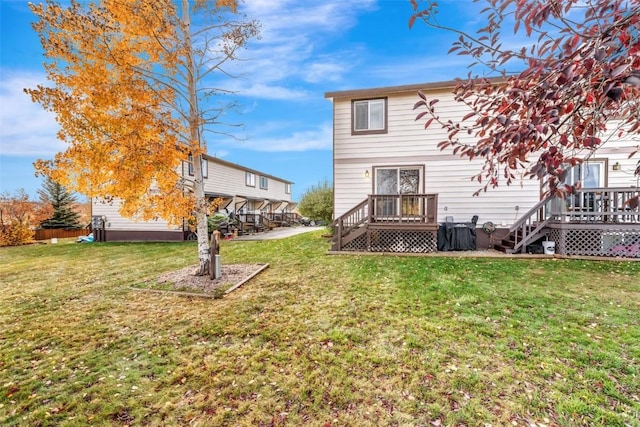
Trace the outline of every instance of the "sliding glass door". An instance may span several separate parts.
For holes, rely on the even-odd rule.
[[[383,196],[387,195],[392,196],[418,194],[421,192],[422,176],[422,167],[380,167],[375,169],[375,194],[378,196]],[[383,216],[414,216],[422,214],[418,198],[409,197],[376,197],[377,202],[376,207],[376,215]]]

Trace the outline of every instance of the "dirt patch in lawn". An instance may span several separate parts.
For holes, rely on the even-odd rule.
[[[158,278],[157,283],[165,290],[202,293],[207,294],[214,294],[227,293],[241,285],[252,278],[268,266],[267,264],[223,264],[221,268],[221,278],[211,280],[209,276],[197,276],[198,266],[191,266],[164,274]]]

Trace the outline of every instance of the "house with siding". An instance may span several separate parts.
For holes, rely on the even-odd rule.
[[[482,159],[469,160],[437,147],[437,143],[448,138],[446,132],[435,125],[425,130],[423,121],[416,121],[413,107],[418,99],[417,92],[422,90],[429,99],[439,98],[438,113],[442,119],[458,121],[470,111],[464,105],[455,101],[452,92],[456,81],[328,92],[324,96],[333,102],[334,251],[431,252],[441,249],[463,249],[469,241],[478,249],[493,247],[509,252],[523,252],[540,240],[555,241],[556,253],[594,255],[617,255],[621,252],[638,250],[631,256],[640,256],[640,214],[636,202],[638,198],[638,177],[633,174],[637,160],[628,156],[639,144],[630,138],[615,140],[604,145],[595,156],[570,172],[569,183],[581,180],[584,186],[578,193],[562,200],[545,198],[541,182],[536,179],[523,178],[510,186],[503,185],[473,197],[481,185],[470,178],[481,170]],[[474,143],[472,135],[462,135],[463,142]]]
[[[205,194],[210,200],[219,199],[223,202],[217,209],[236,218],[240,232],[255,232],[267,230],[273,226],[289,224],[297,219],[297,214],[293,213],[296,203],[292,199],[292,190],[293,182],[208,155],[203,155],[203,169]],[[110,203],[96,198],[92,202],[92,220],[94,229],[104,229],[104,241],[179,241],[195,238],[186,222],[180,227],[170,227],[167,222],[161,219],[149,221],[137,221],[118,214],[120,205],[117,199]],[[188,159],[181,164],[181,175],[186,178],[194,175],[192,162]]]

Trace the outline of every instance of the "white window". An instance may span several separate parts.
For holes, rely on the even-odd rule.
[[[260,188],[263,189],[268,189],[268,181],[267,177],[261,176],[260,177]]]
[[[204,178],[208,178],[208,161],[204,159],[202,159],[202,164],[201,162],[202,168],[203,179]]]
[[[421,168],[415,167],[397,168],[395,167],[391,168],[381,167],[375,169],[376,177],[376,194],[386,194],[390,195],[399,194],[416,194],[420,192],[421,188],[421,184],[420,180],[421,174]]]
[[[369,132],[382,133],[386,132],[386,99],[376,99],[374,100],[361,100],[353,102],[353,132]]]
[[[246,172],[246,185],[248,186],[255,187],[255,174],[248,172]]]
[[[580,181],[583,189],[593,189],[606,187],[605,179],[606,165],[605,160],[589,160],[570,169],[565,180],[565,184],[573,185]],[[592,210],[595,205],[594,201],[596,197],[596,193],[588,191],[570,196],[567,200],[568,208],[573,209],[579,208]]]
[[[291,194],[291,184],[289,183],[285,183],[285,193],[287,194]]]
[[[188,160],[188,173],[190,176],[194,176],[194,172],[193,157],[192,155],[189,155]],[[204,159],[201,160],[203,178],[207,178],[208,176],[208,161]]]
[[[566,181],[567,184],[572,185],[580,181],[582,185],[582,188],[598,188],[605,187],[605,173],[606,169],[604,161],[588,161],[572,168],[569,172]]]

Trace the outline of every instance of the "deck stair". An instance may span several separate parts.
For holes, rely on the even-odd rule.
[[[337,251],[341,250],[344,246],[361,236],[367,232],[367,225],[369,221],[369,199],[365,199],[354,207],[335,220],[332,225],[335,231],[332,241],[332,250]]]
[[[532,225],[527,227],[523,230],[510,231],[509,235],[503,239],[498,244],[494,245],[494,249],[509,254],[526,251],[527,246],[537,241],[543,237],[547,236],[548,232],[546,228],[540,227],[538,222],[536,222]]]
[[[547,209],[553,197],[549,197],[539,202],[510,227],[508,236],[495,246],[494,249],[510,254],[526,252],[527,246],[535,242],[548,234],[548,225],[552,217],[547,213]]]

